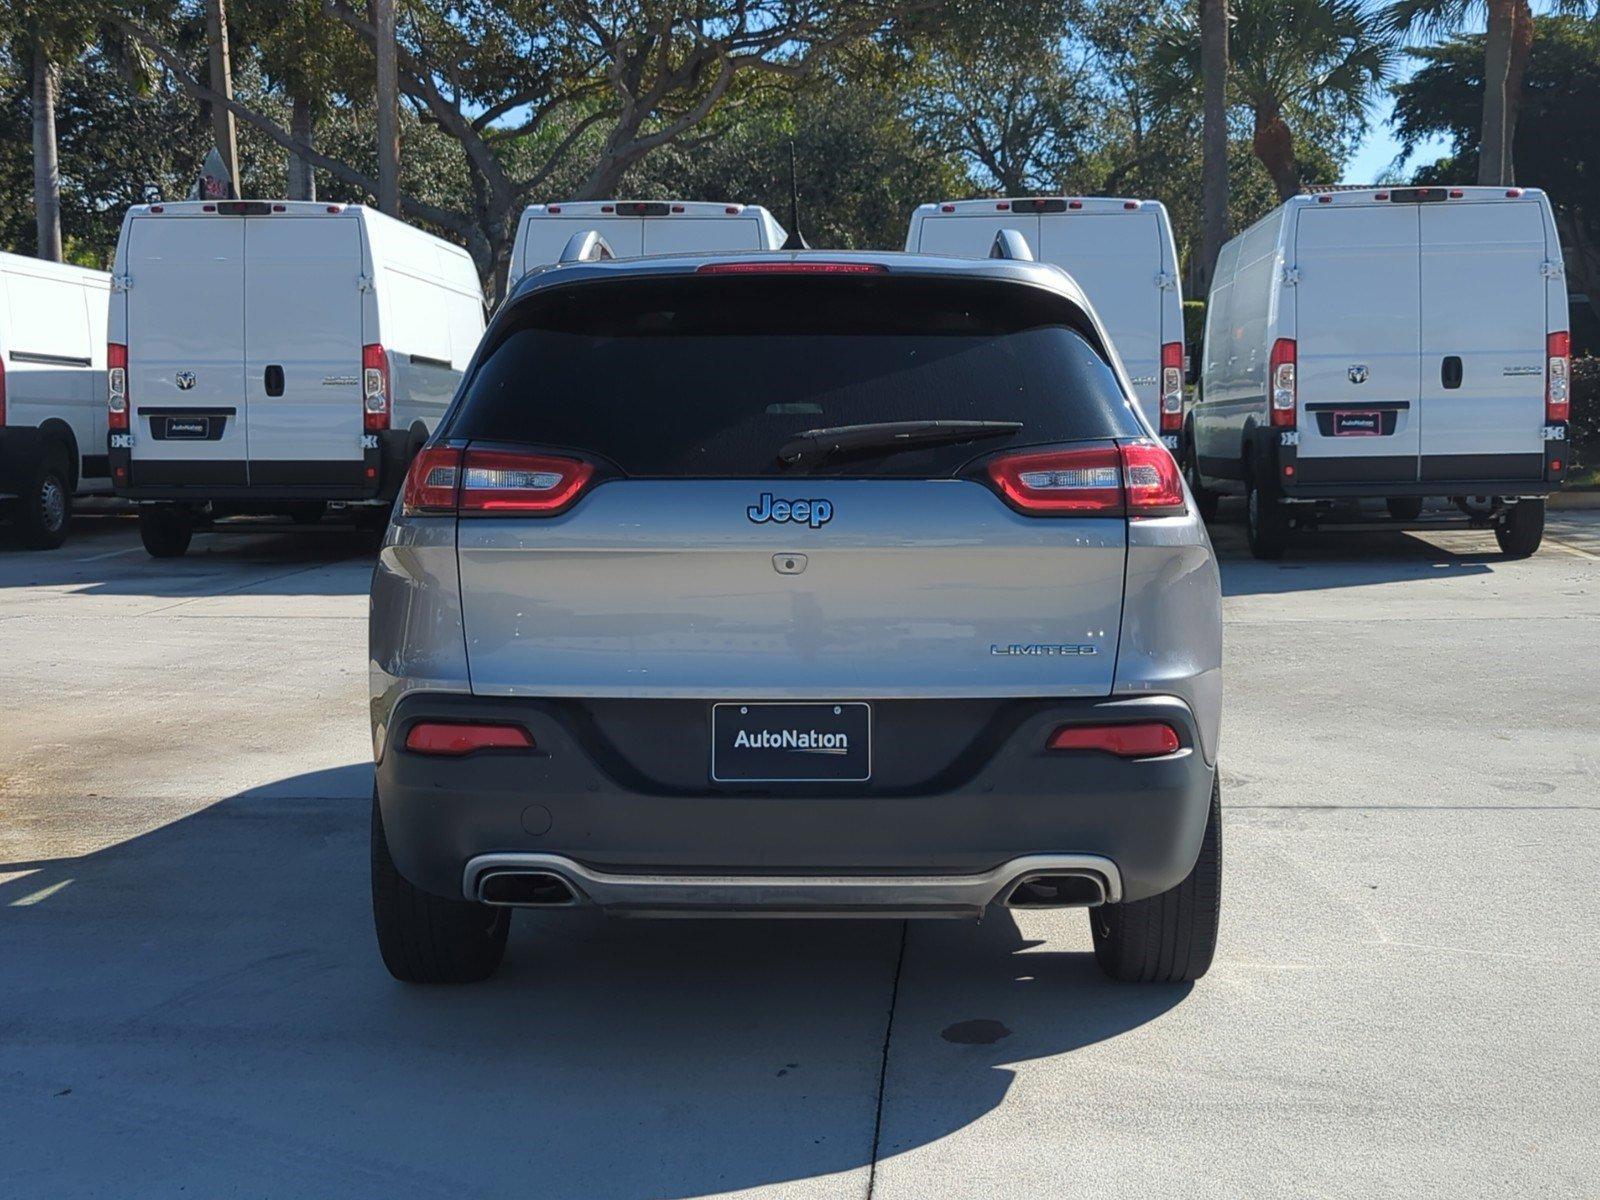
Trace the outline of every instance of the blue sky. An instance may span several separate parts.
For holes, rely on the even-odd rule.
[[[1380,104],[1374,108],[1372,125],[1364,141],[1345,168],[1341,182],[1358,184],[1377,182],[1385,175],[1401,148],[1389,123],[1393,102],[1386,96]],[[1451,146],[1446,138],[1431,138],[1417,146],[1401,171],[1402,175],[1419,165],[1430,162],[1450,152]]]

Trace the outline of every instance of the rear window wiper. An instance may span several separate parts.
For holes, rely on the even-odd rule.
[[[1024,428],[1020,421],[947,420],[869,423],[814,429],[799,434],[783,443],[777,451],[778,461],[786,466],[818,463],[839,454],[893,454],[919,445],[956,443],[1006,436]]]

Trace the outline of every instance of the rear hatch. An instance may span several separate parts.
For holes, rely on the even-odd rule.
[[[1047,498],[1093,482],[1093,466],[1142,433],[1116,380],[1072,304],[1043,288],[964,277],[899,276],[879,270],[847,275],[623,274],[526,294],[492,331],[483,361],[442,438],[466,451],[462,508],[474,484],[529,483],[541,469],[553,472],[541,485],[566,493],[561,461],[583,463],[571,495],[530,516],[515,500],[458,522],[458,549],[472,689],[486,695],[828,699],[1106,695],[1112,689],[1127,542],[1115,467],[1105,516]],[[800,438],[817,429],[934,421],[1004,423],[932,433],[936,440],[829,449],[838,437]],[[1048,445],[1090,469],[1006,474],[1015,495],[1007,503],[986,464]],[[1031,515],[1022,480],[1041,485],[1046,515]]]

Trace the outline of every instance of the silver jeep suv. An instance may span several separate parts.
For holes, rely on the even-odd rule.
[[[1129,982],[1194,980],[1210,965],[1219,917],[1220,839],[1217,776],[1221,638],[1219,582],[1212,548],[1176,465],[1145,422],[1103,327],[1069,276],[1033,262],[781,251],[764,255],[667,257],[561,265],[526,279],[495,317],[451,409],[413,465],[372,581],[370,643],[376,786],[372,818],[372,899],[383,962],[402,981],[467,981],[488,977],[503,956],[510,909],[592,905],[615,915],[979,917],[990,907],[1089,907],[1097,959],[1109,975]]]

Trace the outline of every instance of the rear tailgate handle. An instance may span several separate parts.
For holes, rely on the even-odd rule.
[[[283,395],[284,389],[284,371],[281,365],[273,364],[265,367],[264,374],[264,385],[266,393],[269,397],[279,397]]]
[[[1463,363],[1461,357],[1452,355],[1443,358],[1441,368],[1441,382],[1443,387],[1447,389],[1456,389],[1461,386],[1463,379]]]

